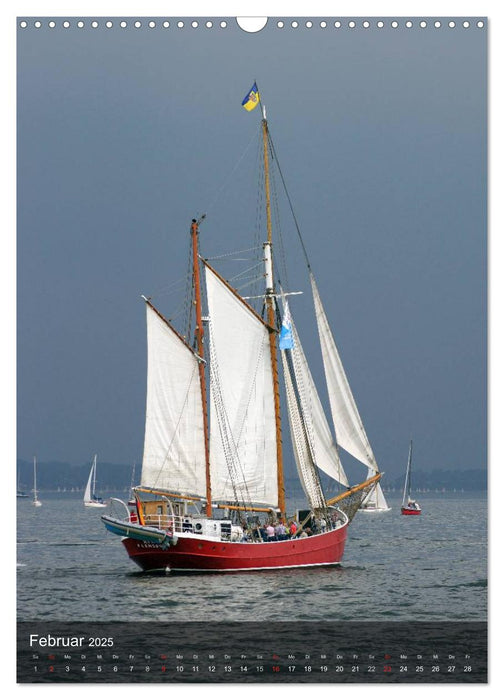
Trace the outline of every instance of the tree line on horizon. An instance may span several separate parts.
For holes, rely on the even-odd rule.
[[[448,490],[487,491],[487,472],[483,469],[473,469],[461,471],[439,469],[430,471],[415,470],[413,490],[427,489],[431,491],[444,489]],[[37,463],[37,485],[40,490],[58,491],[69,490],[84,490],[89,474],[91,463],[77,466],[57,461]],[[122,491],[128,489],[131,484],[133,465],[98,463],[97,491]],[[32,487],[33,477],[33,463],[18,458],[17,463],[17,483],[19,489],[27,491]],[[386,477],[382,483],[383,491],[403,489],[404,476],[392,478]],[[296,477],[287,476],[286,480],[294,491],[298,481]],[[135,469],[135,484],[139,484],[141,467],[138,463]],[[299,483],[299,493],[303,491]]]

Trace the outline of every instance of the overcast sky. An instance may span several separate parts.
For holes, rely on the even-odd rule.
[[[258,110],[248,114],[239,105],[255,78],[261,88],[275,145],[331,325],[379,466],[392,477],[404,472],[409,439],[413,436],[417,469],[483,468],[486,464],[486,28],[456,26],[412,25],[371,27],[319,26],[278,29],[272,19],[259,34],[246,34],[230,19],[225,27],[163,27],[159,18],[151,29],[145,17],[140,28],[106,24],[63,27],[60,17],[52,30],[46,17],[38,30],[31,19],[18,35],[18,457],[84,463],[96,451],[103,462],[129,463],[141,461],[145,399],[145,310],[139,294],[151,295],[163,313],[171,317],[180,301],[169,285],[186,275],[190,218],[205,212],[209,215],[201,230],[202,253],[211,256],[253,245],[256,210],[255,138],[259,128]],[[291,267],[290,286],[306,293],[291,303],[299,327],[317,382],[324,378],[310,321],[309,288],[292,222],[282,220],[282,238]]]

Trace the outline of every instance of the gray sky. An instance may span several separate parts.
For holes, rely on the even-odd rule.
[[[198,213],[209,213],[201,232],[202,252],[209,256],[247,247],[253,241],[256,203],[255,135],[259,128],[259,112],[246,113],[239,104],[255,78],[267,108],[272,135],[327,312],[379,466],[392,477],[404,471],[409,438],[414,437],[417,469],[481,468],[486,465],[486,29],[441,26],[401,27],[357,27],[277,29],[272,21],[258,34],[245,34],[229,19],[227,29],[147,27],[121,29],[115,17],[113,27],[62,28],[60,18],[55,28],[29,26],[18,33],[18,457],[83,463],[96,451],[102,461],[130,463],[141,460],[145,398],[145,316],[140,294],[152,295],[159,308],[170,317],[181,300],[167,286],[186,275],[189,220]],[[291,220],[282,220],[282,236],[291,267],[289,286],[307,292],[291,304],[316,380],[323,377],[311,324],[308,285]]]

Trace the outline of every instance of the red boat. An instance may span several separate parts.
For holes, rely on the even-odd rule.
[[[420,515],[422,511],[419,505],[415,503],[416,504],[412,504],[405,506],[401,506],[401,511],[402,515]]]
[[[137,503],[134,512],[116,498],[111,503],[124,509],[119,518],[109,514],[101,518],[109,531],[120,536],[131,559],[145,571],[225,572],[336,565],[343,557],[348,525],[364,499],[381,476],[348,383],[304,247],[334,430],[329,425],[286,300],[292,292],[283,293],[280,282],[276,290],[272,251],[272,224],[269,181],[269,154],[274,152],[264,110],[259,143],[263,156],[263,176],[266,225],[262,227],[267,241],[251,249],[258,280],[266,282],[262,294],[245,296],[199,255],[199,220],[193,219],[190,231],[192,271],[187,277],[186,324],[180,333],[145,296],[148,344],[146,419],[141,484],[133,489]],[[284,484],[284,465],[280,397],[286,401],[295,464],[308,509],[288,517]],[[350,489],[340,458],[341,447],[369,469],[367,480]],[[337,497],[325,498],[319,474],[324,473],[344,489]],[[255,86],[253,101],[246,100],[247,109],[261,103]],[[206,282],[205,309],[201,289]]]
[[[421,506],[413,499],[412,499],[410,494],[411,490],[411,475],[412,453],[412,441],[410,441],[410,446],[406,474],[405,484],[403,496],[403,501],[401,509],[401,515],[421,515]]]
[[[123,543],[131,559],[144,571],[165,570],[172,572],[200,572],[205,573],[246,571],[336,565],[342,560],[347,533],[348,522],[346,518],[336,529],[308,537],[269,542],[231,542],[203,539],[196,535],[188,536],[179,535],[175,544],[171,544],[168,549],[163,549],[161,544],[145,542],[130,538],[124,538]]]

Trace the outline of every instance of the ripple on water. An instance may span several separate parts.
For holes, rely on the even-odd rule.
[[[44,529],[33,529],[33,519],[18,522],[18,616],[23,619],[139,620],[255,620],[282,619],[323,620],[329,617],[341,620],[364,619],[484,619],[486,615],[486,561],[482,553],[486,547],[485,499],[473,499],[471,513],[479,503],[481,516],[471,531],[472,548],[467,549],[466,528],[460,526],[468,501],[452,499],[449,517],[433,498],[429,508],[426,496],[425,522],[408,522],[392,517],[373,522],[355,519],[342,566],[333,567],[211,576],[174,575],[164,571],[144,573],[129,560],[119,540],[101,531],[102,525],[93,518],[82,517],[78,531],[69,529],[79,515],[80,502],[59,500],[53,514],[48,507],[42,515],[46,519]],[[75,532],[81,539],[69,538]]]

